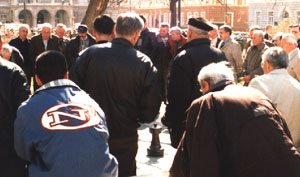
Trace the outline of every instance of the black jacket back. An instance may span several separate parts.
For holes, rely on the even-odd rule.
[[[107,118],[107,122],[110,134],[110,138],[122,138],[137,135],[137,127],[139,126],[139,122],[143,123],[153,121],[157,115],[160,105],[159,87],[157,74],[150,59],[142,53],[134,49],[131,43],[125,39],[117,38],[119,39],[114,39],[110,42],[102,44],[97,44],[92,46],[83,53],[75,65],[71,78],[97,102],[104,111]]]

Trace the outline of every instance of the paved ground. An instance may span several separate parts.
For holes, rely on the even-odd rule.
[[[149,131],[149,127],[153,126],[153,122],[152,124],[145,124],[140,127],[138,132],[139,134],[139,146],[138,153],[136,158],[137,162],[137,176],[140,177],[168,177],[169,173],[168,172],[172,164],[174,156],[176,152],[176,148],[175,150],[170,144],[170,140],[169,133],[166,127],[162,127],[163,129],[161,134],[160,135],[160,139],[161,145],[164,150],[164,156],[162,157],[151,157],[147,156],[147,148],[149,148],[151,143],[152,138],[152,134]],[[162,105],[159,117],[156,121],[156,122],[160,127],[162,125],[160,121],[161,117],[164,113],[165,107],[166,106]]]

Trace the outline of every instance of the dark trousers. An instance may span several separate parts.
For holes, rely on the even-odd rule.
[[[119,177],[136,176],[136,162],[135,158],[137,153],[138,145],[138,138],[139,137],[135,136],[134,137],[113,139],[109,138],[109,145],[110,153],[116,157],[118,161],[119,165]]]

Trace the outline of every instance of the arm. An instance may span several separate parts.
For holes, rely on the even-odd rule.
[[[242,53],[240,45],[237,43],[238,44],[233,44],[236,46],[232,49],[234,49],[232,53],[232,57],[234,58],[236,65],[236,67],[237,71],[235,72],[240,73],[242,70],[243,62],[242,57]]]
[[[83,88],[84,86],[85,74],[90,61],[90,56],[92,56],[93,55],[91,50],[87,50],[81,54],[77,59],[74,65],[69,72],[70,72],[69,74],[70,80],[74,81],[80,88],[85,89]]]
[[[139,78],[143,81],[140,82],[143,83],[143,89],[141,99],[141,103],[139,121],[142,123],[146,123],[154,121],[159,111],[160,105],[161,105],[160,90],[158,79],[158,75],[156,70],[149,58],[148,61],[146,60],[144,69],[143,67],[141,72],[144,72],[143,77]]]
[[[181,55],[176,57],[174,63],[172,67],[171,74],[169,79],[168,92],[168,100],[169,104],[167,105],[166,110],[164,122],[164,124],[168,126],[168,127],[172,127],[174,125],[180,124],[185,120],[186,116],[186,109],[190,106],[191,100],[192,102],[191,97],[193,85],[193,81],[192,77],[193,75],[191,67],[192,65],[191,61],[189,58],[189,56],[185,56]]]

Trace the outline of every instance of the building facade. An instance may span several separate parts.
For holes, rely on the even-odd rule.
[[[32,27],[36,27],[40,24],[45,23],[49,23],[55,25],[58,23],[63,23],[68,27],[72,27],[76,23],[80,23],[84,17],[87,7],[89,3],[89,0],[24,0],[5,0],[0,0],[0,21],[3,23],[25,23]],[[129,2],[125,1],[121,4],[116,3],[115,1],[111,1],[105,13],[111,16],[115,19],[121,13],[131,10],[129,6],[130,4]]]
[[[277,26],[281,21],[285,19],[290,19],[291,23],[300,24],[300,1],[298,0],[250,0],[249,3],[249,26],[256,25],[260,25],[258,26],[264,27],[269,24]]]
[[[226,17],[225,13],[227,10],[227,22],[226,24],[232,26],[233,30],[238,31],[246,31],[248,28],[248,4],[247,0],[181,0],[181,19],[180,23],[182,27],[186,27],[189,18],[194,17],[205,17],[213,23],[219,26],[225,24],[225,19]],[[136,7],[136,12],[144,15],[148,22],[148,27],[158,27],[159,23],[164,22],[171,22],[171,14],[169,8],[169,0],[140,0]]]

